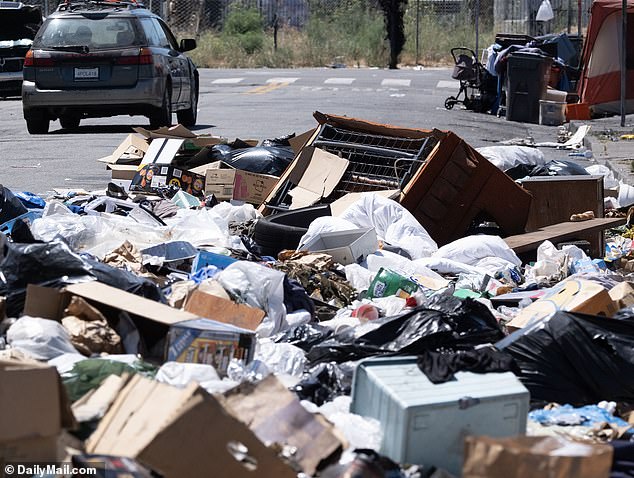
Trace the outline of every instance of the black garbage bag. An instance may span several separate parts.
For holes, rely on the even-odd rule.
[[[597,403],[602,400],[634,402],[634,321],[622,320],[562,312],[557,313],[535,326],[519,330],[496,345],[513,356],[521,371],[519,377],[530,393],[532,401],[567,403],[578,405]]]
[[[0,224],[3,224],[29,211],[16,196],[15,196],[11,190],[5,187],[0,184]]]
[[[89,268],[92,276],[102,283],[151,300],[163,303],[167,303],[165,296],[160,288],[157,284],[146,278],[138,276],[132,272],[122,269],[116,268],[89,257],[82,256]]]
[[[521,164],[505,171],[506,174],[515,180],[523,178],[527,176],[559,176],[582,175],[589,175],[589,173],[581,166],[571,161],[563,160],[553,160],[543,165],[531,165]]]
[[[312,318],[314,317],[315,311],[315,307],[306,291],[298,281],[285,275],[283,283],[284,291],[284,301],[287,312],[292,312],[303,309],[309,312]]]
[[[295,133],[290,133],[290,134],[283,136],[270,139],[266,139],[262,141],[261,146],[268,147],[290,147],[291,145],[289,140],[295,137]]]
[[[5,278],[0,284],[0,295],[6,296],[7,306],[7,316],[12,317],[19,317],[23,311],[27,284],[33,284],[55,288],[61,288],[67,285],[96,279],[109,285],[153,300],[165,302],[163,294],[155,284],[147,279],[139,277],[131,272],[115,268],[92,259],[75,254],[64,242],[57,242],[25,244],[6,243],[6,255],[0,263],[0,271]]]
[[[268,147],[260,146],[235,149],[228,145],[215,145],[208,156],[211,161],[221,161],[235,168],[259,174],[264,174],[280,176],[294,158],[294,153],[290,147]]]
[[[426,350],[437,350],[448,349],[453,350],[468,349],[480,344],[497,342],[505,335],[494,317],[485,305],[471,299],[460,299],[447,294],[435,297],[427,306],[415,308],[399,316],[379,319],[379,325],[373,330],[358,336],[356,329],[349,329],[313,347],[306,356],[311,364],[327,361],[339,362],[359,359],[377,355],[417,355]]]
[[[333,331],[330,327],[325,327],[315,323],[309,323],[290,328],[272,337],[272,340],[277,343],[288,343],[298,347],[307,352],[314,346],[322,342],[333,335]]]
[[[354,368],[345,366],[335,363],[323,363],[315,366],[310,369],[304,374],[302,378],[292,389],[298,396],[300,400],[308,400],[319,406],[326,402],[331,401],[338,396],[345,395],[350,395]]]

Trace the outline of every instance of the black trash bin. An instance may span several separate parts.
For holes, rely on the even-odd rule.
[[[545,95],[549,81],[552,58],[538,54],[517,52],[512,54],[508,57],[507,69],[506,112],[506,120],[539,124],[540,101]]]

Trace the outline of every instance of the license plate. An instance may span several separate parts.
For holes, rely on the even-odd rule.
[[[74,80],[95,80],[99,79],[99,68],[74,68]]]

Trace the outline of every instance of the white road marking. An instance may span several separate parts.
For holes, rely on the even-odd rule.
[[[345,78],[341,77],[339,78],[329,78],[324,81],[325,84],[350,85],[355,81],[355,78]]]
[[[403,87],[409,87],[411,84],[411,80],[409,79],[382,79],[381,86]]]
[[[236,84],[241,82],[245,78],[220,78],[212,81],[212,84]]]
[[[460,87],[460,82],[456,80],[441,80],[437,82],[436,88],[440,88],[459,89]]]
[[[297,77],[278,77],[276,78],[271,78],[267,80],[266,81],[267,84],[276,83],[283,83],[290,84],[295,82],[300,79]]]

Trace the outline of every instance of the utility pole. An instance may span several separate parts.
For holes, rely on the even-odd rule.
[[[621,72],[620,70],[621,86],[620,91],[621,127],[625,126],[627,94],[626,84],[627,82],[627,0],[622,0],[622,27],[621,50]]]

